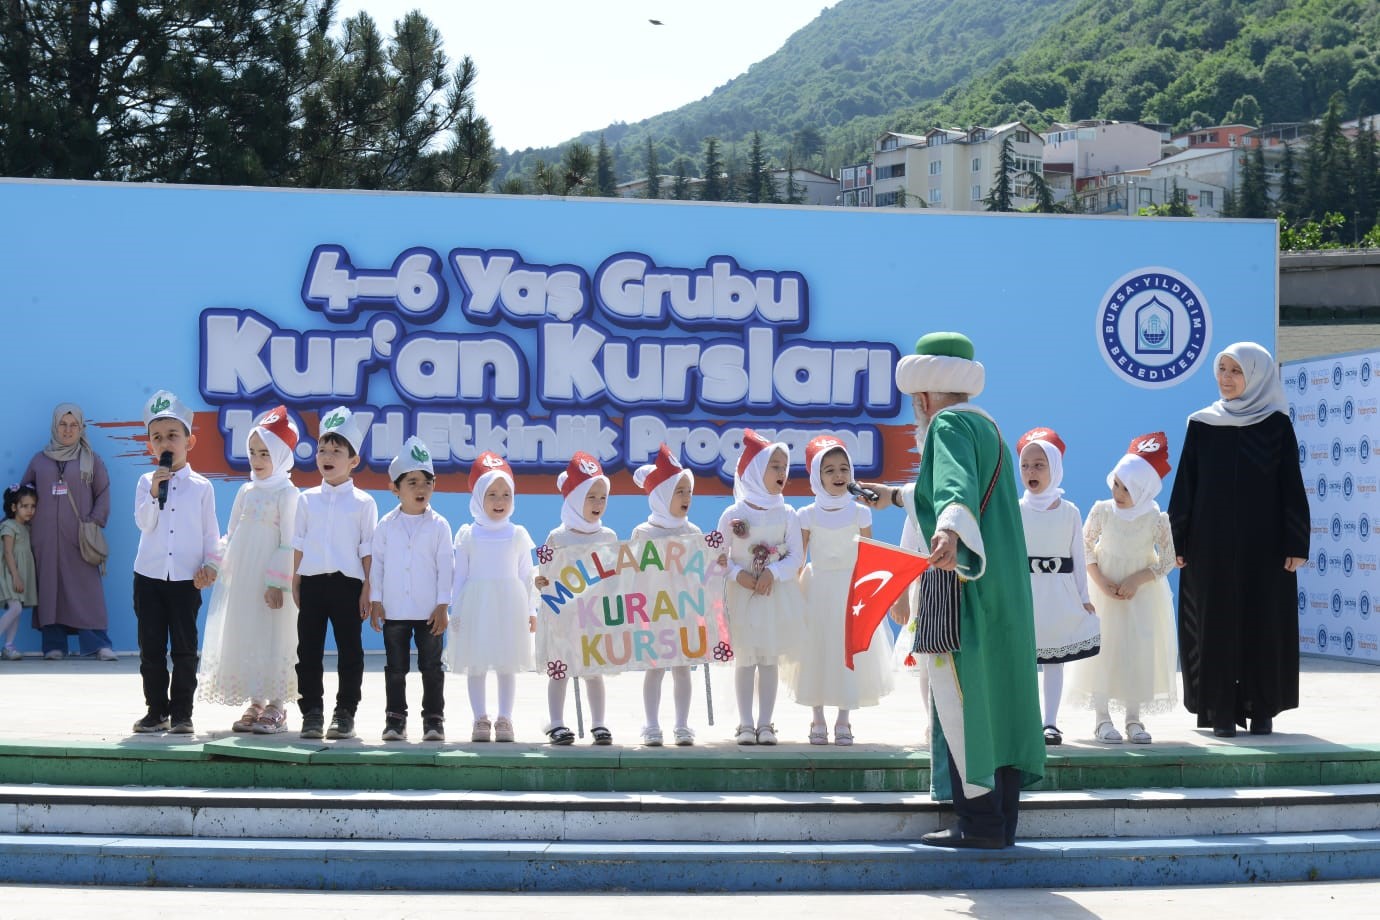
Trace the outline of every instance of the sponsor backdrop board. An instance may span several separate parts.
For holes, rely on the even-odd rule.
[[[1380,442],[1380,381],[1374,374],[1380,367],[1380,352],[1365,352],[1316,358],[1283,364],[1281,373],[1298,442],[1299,460],[1310,507],[1311,538],[1309,563],[1299,573],[1299,632],[1301,653],[1380,664],[1380,626],[1374,609],[1380,601],[1380,575],[1377,571],[1380,537],[1374,532],[1380,509],[1377,488],[1380,460],[1374,453]]]
[[[926,330],[958,329],[971,335],[989,374],[980,402],[1001,422],[1009,445],[1036,424],[1055,427],[1069,446],[1064,489],[1085,510],[1108,493],[1104,476],[1133,436],[1163,428],[1176,456],[1187,413],[1216,397],[1210,364],[1216,347],[1245,338],[1274,348],[1276,281],[1275,227],[1269,222],[942,213],[922,210],[759,207],[689,203],[244,189],[1,180],[3,300],[11,326],[3,476],[12,482],[47,440],[51,408],[62,400],[79,402],[113,478],[107,599],[117,648],[136,646],[128,576],[138,538],[132,515],[134,481],[149,466],[140,415],[147,396],[166,386],[197,409],[194,467],[214,480],[222,526],[246,471],[243,439],[254,415],[282,401],[313,436],[319,412],[343,403],[369,417],[360,484],[391,509],[385,466],[409,434],[421,434],[441,462],[437,508],[455,527],[469,519],[464,475],[477,451],[505,453],[519,478],[516,518],[539,542],[560,517],[553,477],[576,448],[599,455],[615,483],[607,523],[624,536],[648,511],[629,474],[668,441],[699,477],[692,519],[710,530],[726,505],[742,428],[757,427],[791,444],[794,503],[808,502],[803,446],[816,433],[833,432],[849,443],[860,477],[902,481],[914,464],[911,406],[893,391],[893,365]],[[316,485],[313,437],[299,445],[298,485]],[[875,525],[879,538],[899,539],[900,513],[882,510]],[[37,649],[37,634],[25,629],[22,647]]]

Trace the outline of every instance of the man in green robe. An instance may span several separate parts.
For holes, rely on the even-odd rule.
[[[912,396],[922,457],[913,493],[914,510],[922,534],[929,538],[931,567],[958,572],[960,579],[960,650],[928,658],[934,727],[931,749],[933,799],[953,801],[958,826],[923,836],[923,843],[938,846],[997,849],[1014,844],[1020,790],[1037,782],[1043,775],[1045,753],[1038,702],[1032,604],[1026,548],[1011,455],[993,419],[969,401],[982,391],[985,373],[968,338],[958,333],[932,333],[919,339],[915,353],[900,360],[895,374],[899,390]],[[897,490],[892,502],[899,504],[910,488]]]

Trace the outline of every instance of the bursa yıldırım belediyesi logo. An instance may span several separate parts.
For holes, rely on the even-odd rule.
[[[1097,334],[1100,351],[1109,368],[1127,382],[1145,388],[1160,388],[1174,385],[1189,377],[1205,362],[1211,339],[1211,316],[1206,302],[1197,287],[1182,273],[1163,267],[1144,267],[1126,274],[1110,285],[1100,300],[1097,315]]]

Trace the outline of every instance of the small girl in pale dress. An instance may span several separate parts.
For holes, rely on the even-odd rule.
[[[6,660],[17,660],[23,657],[14,644],[23,607],[36,607],[37,599],[36,568],[30,540],[30,527],[37,508],[37,492],[33,483],[15,484],[3,491],[4,519],[0,524],[0,549],[3,553],[0,565],[0,635],[3,639],[0,657]]]
[[[264,415],[250,432],[246,444],[252,478],[237,493],[217,558],[211,562],[219,570],[208,613],[198,679],[198,699],[229,705],[249,704],[241,717],[232,724],[233,731],[273,734],[286,730],[285,702],[298,698],[296,674],[297,610],[291,594],[293,551],[291,544],[299,492],[290,479],[299,432],[281,404]]]
[[[722,515],[717,528],[724,538],[729,567],[725,598],[725,609],[735,667],[735,688],[740,717],[734,740],[741,745],[775,745],[778,741],[772,719],[778,688],[781,657],[792,653],[801,637],[803,598],[797,579],[803,560],[803,547],[796,512],[784,502],[783,493],[789,474],[789,453],[786,443],[767,441],[750,428],[745,430],[734,482],[735,501]],[[753,716],[754,689],[758,705],[757,717]]]
[[[1044,705],[1043,739],[1048,746],[1062,744],[1062,733],[1056,723],[1062,695],[1065,663],[1096,655],[1100,647],[1100,623],[1088,593],[1081,511],[1062,495],[1064,444],[1055,431],[1041,426],[1028,432],[1017,442],[1021,483],[1026,487],[1019,501],[1026,541],[1035,618],[1036,659],[1043,677]]]
[[[1078,661],[1071,667],[1070,692],[1095,711],[1095,738],[1102,743],[1120,743],[1124,738],[1111,721],[1109,706],[1126,709],[1126,741],[1147,745],[1152,739],[1141,719],[1143,712],[1167,712],[1177,703],[1176,665],[1177,651],[1172,600],[1166,576],[1176,565],[1169,520],[1154,500],[1169,469],[1167,442],[1162,431],[1136,438],[1107,478],[1114,499],[1095,503],[1083,528],[1091,596],[1102,621],[1101,650],[1097,656]]]
[[[474,460],[469,477],[471,523],[460,527],[454,541],[455,563],[453,597],[446,656],[450,672],[468,675],[468,688],[474,719],[472,742],[511,742],[515,739],[512,721],[517,673],[532,670],[531,633],[535,628],[532,550],[534,545],[527,529],[510,521],[515,505],[515,486],[511,469],[503,458],[487,450]],[[486,696],[486,674],[496,673],[498,694],[496,718],[490,719]]]
[[[804,628],[797,652],[787,665],[787,681],[796,702],[813,708],[808,740],[816,746],[829,743],[825,706],[837,707],[833,738],[838,746],[853,744],[849,711],[875,704],[893,688],[890,632],[884,621],[878,625],[868,649],[854,655],[852,670],[845,665],[845,623],[850,582],[858,551],[856,537],[871,537],[871,510],[853,500],[846,489],[853,478],[851,460],[841,440],[823,434],[811,440],[806,448],[806,461],[815,502],[797,512],[804,550],[810,558],[799,577],[804,598]]]
[[[635,542],[670,537],[702,534],[701,529],[687,519],[693,495],[694,473],[683,467],[663,442],[653,463],[638,467],[633,474],[634,483],[646,492],[650,508],[649,518],[634,528],[629,541]],[[687,726],[692,695],[691,667],[687,665],[671,666],[675,715],[673,735],[676,746],[693,746],[695,733]],[[645,672],[643,688],[645,721],[641,736],[645,745],[656,748],[664,743],[659,721],[659,707],[666,668],[652,668]]]

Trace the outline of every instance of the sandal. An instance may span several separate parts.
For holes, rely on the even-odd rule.
[[[1109,744],[1117,744],[1122,743],[1123,739],[1121,733],[1117,731],[1111,721],[1102,721],[1096,726],[1095,733],[1096,740],[1102,743]]]
[[[853,744],[854,738],[851,729],[851,725],[836,725],[834,730],[835,736],[835,744],[842,746],[849,746]]]
[[[243,733],[252,732],[255,723],[263,712],[263,708],[255,704],[251,703],[246,709],[239,719],[232,723],[232,732]]]
[[[574,734],[567,726],[557,726],[550,729],[545,732],[553,745],[572,745],[576,739]]]
[[[591,728],[592,742],[594,745],[603,746],[611,745],[613,736],[608,728],[603,726],[596,726]]]
[[[1044,742],[1047,746],[1062,745],[1062,732],[1055,726],[1051,724],[1043,726],[1043,734]]]
[[[758,745],[776,745],[778,741],[773,724],[769,723],[758,728],[756,734],[756,740]]]
[[[740,745],[755,745],[757,742],[757,733],[754,727],[746,725],[739,725],[736,730],[735,739],[736,743]]]
[[[1152,738],[1141,722],[1137,721],[1128,721],[1125,726],[1126,738],[1131,744],[1148,744],[1152,743]]]
[[[828,739],[827,726],[822,724],[811,723],[808,736],[809,743],[813,745],[824,745],[828,744]]]

